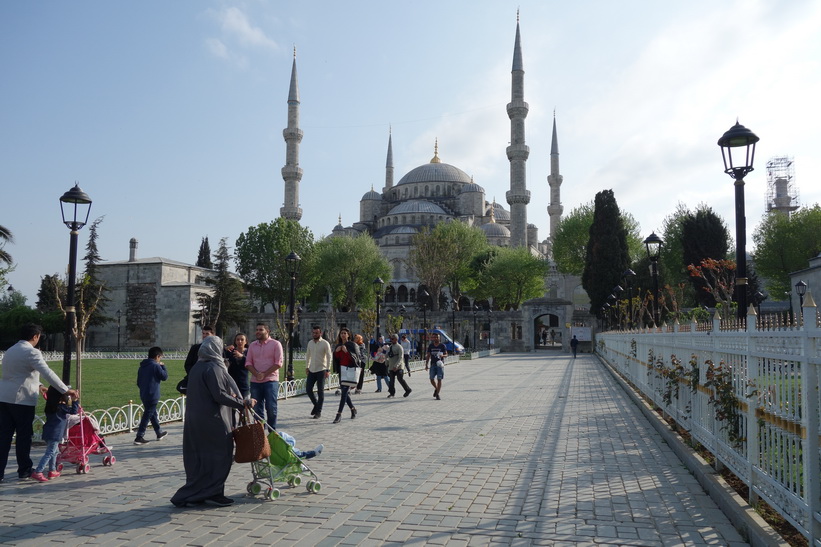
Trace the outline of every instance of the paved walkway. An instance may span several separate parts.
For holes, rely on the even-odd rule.
[[[281,499],[269,502],[245,496],[245,486],[251,480],[250,465],[234,464],[225,492],[237,501],[232,507],[175,508],[167,501],[184,480],[181,455],[182,424],[173,424],[167,439],[137,448],[130,434],[108,437],[118,461],[112,468],[102,466],[97,456],[88,475],[67,474],[49,483],[17,482],[11,464],[0,490],[0,542],[11,545],[78,544],[111,545],[376,545],[405,543],[443,545],[744,545],[741,537],[596,358],[584,354],[574,360],[563,354],[548,352],[534,354],[503,354],[447,367],[441,401],[434,401],[427,377],[419,371],[410,378],[412,396],[388,400],[369,382],[364,393],[353,398],[360,414],[352,421],[347,411],[341,424],[331,425],[338,397],[329,395],[321,420],[309,419],[310,404],[305,397],[280,402],[280,427],[295,436],[303,450],[324,442],[325,452],[309,462],[323,484],[320,494],[309,494],[305,488],[283,489]]]

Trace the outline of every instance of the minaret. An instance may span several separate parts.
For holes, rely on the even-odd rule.
[[[524,75],[520,39],[519,16],[517,11],[517,20],[513,62],[512,67],[512,100],[507,106],[507,112],[511,122],[511,141],[506,150],[510,165],[510,189],[506,194],[506,201],[510,206],[511,220],[510,229],[512,246],[527,247],[527,205],[530,200],[530,193],[526,188],[526,162],[529,155],[529,148],[525,143],[525,121],[529,108],[528,104],[523,100],[524,94]]]
[[[281,217],[298,221],[302,218],[302,211],[299,205],[299,185],[303,172],[299,165],[299,144],[303,137],[303,133],[299,126],[299,96],[296,63],[296,48],[294,48],[294,55],[288,100],[288,112],[287,127],[283,131],[283,136],[286,143],[286,163],[281,172],[284,182],[284,201],[283,206],[280,210]]]
[[[550,202],[547,208],[550,221],[550,232],[549,237],[552,245],[563,212],[563,208],[560,197],[560,187],[564,178],[559,171],[559,158],[557,132],[555,110],[554,114],[552,140],[550,158],[550,173],[547,178],[550,189]]]
[[[386,169],[385,188],[383,189],[383,193],[386,192],[393,187],[394,175],[394,170],[392,148],[392,133],[389,128],[389,139],[387,153],[386,165]]]

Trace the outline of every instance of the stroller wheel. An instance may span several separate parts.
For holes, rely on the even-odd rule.
[[[321,489],[321,485],[319,481],[312,481],[314,480],[307,482],[307,488],[308,492],[314,493],[318,493]]]
[[[83,473],[86,474],[90,472],[90,465],[87,463],[83,465]]]
[[[301,485],[302,481],[302,478],[298,475],[296,475],[292,477],[292,486],[297,486]]]
[[[57,472],[62,472],[63,468],[64,467],[62,463],[58,463],[55,468]]]
[[[256,482],[251,482],[253,483],[250,483],[248,488],[250,493],[256,496],[257,495],[262,491],[262,486],[261,484]]]
[[[274,488],[268,488],[265,493],[265,499],[270,500],[277,500],[280,496],[281,494],[279,490]]]
[[[105,456],[107,457],[104,457],[102,462],[103,464],[103,466],[110,466],[111,464],[111,459],[109,456]]]

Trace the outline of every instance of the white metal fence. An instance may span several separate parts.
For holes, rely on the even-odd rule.
[[[804,325],[757,325],[754,312],[747,316],[746,328],[736,329],[715,319],[709,324],[693,324],[655,330],[599,333],[596,342],[597,353],[716,457],[719,463],[726,466],[749,486],[753,501],[758,497],[764,499],[808,538],[811,545],[821,545],[821,468],[819,451],[821,386],[818,379],[821,362],[821,337],[814,300],[810,297],[805,300],[803,315],[807,320]]]

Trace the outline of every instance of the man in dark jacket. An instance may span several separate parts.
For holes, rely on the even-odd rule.
[[[167,432],[161,429],[158,417],[157,408],[160,397],[160,383],[169,377],[165,366],[161,361],[163,354],[160,347],[151,347],[147,358],[141,362],[138,370],[137,383],[140,390],[140,398],[144,407],[143,414],[139,424],[134,445],[144,445],[149,442],[144,437],[149,420],[159,441],[166,436]]]

